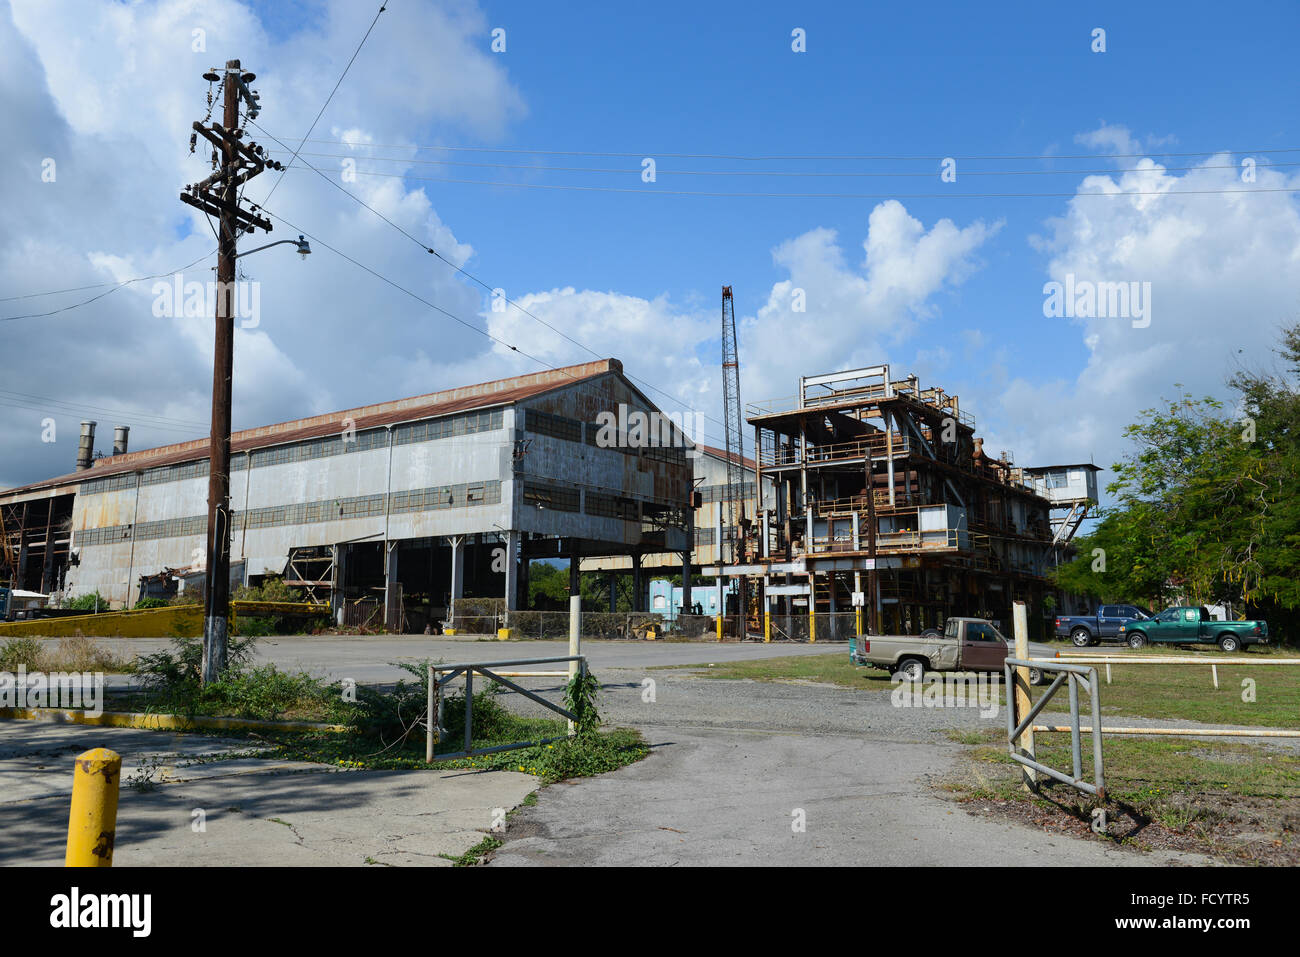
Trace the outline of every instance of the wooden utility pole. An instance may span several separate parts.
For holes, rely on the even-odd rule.
[[[213,391],[211,421],[204,635],[202,678],[204,685],[217,679],[226,667],[229,608],[231,513],[230,508],[230,450],[236,257],[237,235],[260,227],[269,233],[272,223],[239,207],[239,188],[269,165],[279,169],[281,164],[270,162],[256,144],[241,144],[240,105],[241,97],[254,117],[258,109],[256,96],[248,87],[255,74],[242,72],[239,59],[228,60],[222,74],[212,71],[203,75],[210,83],[220,81],[224,92],[223,123],[208,127],[196,122],[192,129],[214,145],[214,173],[206,181],[188,186],[180,197],[182,201],[220,219],[217,273]]]

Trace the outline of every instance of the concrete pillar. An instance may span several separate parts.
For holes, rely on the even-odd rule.
[[[505,541],[505,548],[506,552],[504,566],[505,573],[504,594],[506,611],[518,610],[518,567],[517,558],[519,550],[519,532],[511,530],[506,532]]]
[[[576,546],[572,546],[570,551],[569,580],[569,593],[571,597],[575,595],[580,596],[581,592],[580,587],[580,556]]]
[[[385,597],[384,620],[386,627],[399,627],[401,623],[401,608],[398,599],[398,567],[399,541],[390,541],[385,543],[386,556],[385,579]]]
[[[453,619],[455,611],[455,602],[463,596],[464,582],[464,563],[465,541],[464,536],[452,536],[448,540],[452,550],[449,596],[448,618]]]
[[[681,607],[682,613],[689,614],[692,601],[692,567],[690,550],[681,552],[682,568],[682,594]]]
[[[518,606],[525,611],[531,607],[530,588],[530,561],[522,555],[523,550],[521,545],[521,554],[519,564],[517,593],[518,597]]]

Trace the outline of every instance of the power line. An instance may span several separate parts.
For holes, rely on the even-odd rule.
[[[641,167],[574,167],[527,164],[477,163],[448,160],[426,160],[404,157],[374,156],[359,156],[352,154],[301,152],[298,156],[337,159],[362,159],[377,162],[550,172],[604,173],[625,175],[642,173]],[[759,170],[686,170],[658,167],[656,175],[734,176],[812,178],[935,178],[936,171],[821,171]],[[1141,173],[1155,171],[1147,168],[1121,168],[1038,170],[962,171],[961,176],[1004,176],[1043,175],[1054,176]],[[1159,172],[1185,172],[1209,169],[1240,169],[1236,163],[1178,167],[1160,166]],[[1258,169],[1297,167],[1300,162],[1255,164]]]
[[[115,283],[105,283],[12,297],[0,301],[11,301],[20,299],[35,298],[101,287],[107,285],[112,286],[107,291],[85,300],[45,312],[4,317],[0,317],[0,321],[13,321],[22,319],[48,317],[72,310],[99,300],[124,286],[144,281],[168,277],[178,272],[182,272],[212,255],[211,251],[188,264],[161,274],[133,278]]]
[[[523,148],[458,146],[441,145],[353,143],[336,139],[305,139],[305,142],[326,143],[337,146],[397,149],[440,150],[458,152],[474,152],[565,156],[682,158],[743,161],[748,162],[779,161],[922,161],[941,162],[948,158],[968,161],[997,160],[1119,159],[1158,156],[1182,157],[1218,155],[1222,153],[1265,154],[1300,152],[1300,147],[1265,149],[1220,149],[1184,152],[1150,151],[1135,153],[965,155],[927,155],[871,154],[857,155],[835,154],[805,155],[749,155],[651,151],[631,152],[529,149]]]
[[[433,255],[458,272],[490,292],[496,289],[461,266],[448,259],[407,230],[384,215],[355,194],[345,188],[321,170],[299,158],[299,163],[315,172],[331,185],[391,226],[426,252]],[[584,350],[596,358],[602,358],[601,354],[525,308],[509,297],[504,297],[506,302],[572,344]],[[654,392],[718,425],[724,425],[706,413],[700,412],[678,398],[652,384],[629,373],[628,377]],[[250,119],[251,124],[278,143],[278,139]]]
[[[305,144],[350,70],[354,62],[371,33],[381,14],[386,11],[386,0],[383,1],[340,76],[310,126],[299,145],[284,168],[280,170],[280,175],[276,180],[271,189],[264,198],[264,202],[269,200],[280,184],[289,165],[298,157],[298,153]]]
[[[131,416],[136,419],[150,419],[162,424],[174,425],[207,429],[208,423],[183,419],[146,412],[131,410],[111,408],[73,402],[69,400],[0,389],[0,398],[8,398],[16,400],[33,400],[52,405],[64,405],[78,411],[89,411],[102,414]]]
[[[1276,192],[1289,193],[1300,192],[1300,187],[1261,187],[1241,189],[1181,190],[1126,190],[1110,192],[1024,192],[966,193],[955,189],[943,192],[925,193],[889,193],[718,191],[700,191],[661,189],[652,183],[642,187],[623,187],[563,184],[550,184],[473,180],[356,170],[355,174],[421,181],[510,188],[570,191],[629,193],[660,196],[669,195],[720,198],[789,198],[812,199],[818,198],[886,200],[893,199],[975,199],[1111,197],[1158,195],[1190,195],[1255,194]],[[305,166],[298,166],[291,169],[301,169]]]
[[[388,285],[468,329],[540,365],[548,371],[560,372],[577,382],[581,380],[577,377],[516,346],[439,306],[361,262],[300,226],[262,206],[260,211],[310,239]],[[716,436],[705,436],[716,442]]]

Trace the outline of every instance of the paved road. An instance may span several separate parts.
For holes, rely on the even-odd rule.
[[[292,671],[304,671],[330,680],[350,678],[359,683],[384,683],[412,677],[396,663],[417,663],[427,659],[449,663],[568,656],[567,641],[498,641],[490,639],[429,637],[294,636],[259,639],[256,660]],[[645,668],[661,665],[687,665],[808,654],[847,654],[846,643],[795,644],[750,642],[696,642],[584,640],[582,649],[594,671],[616,668]],[[106,639],[95,639],[102,646],[124,658],[170,648],[169,639]],[[109,676],[106,683],[114,687],[132,684],[130,676]]]
[[[750,682],[654,672],[653,702],[647,699],[646,674],[610,671],[599,703],[607,721],[639,727],[654,750],[646,760],[608,775],[552,786],[541,793],[539,804],[514,818],[492,866],[583,865],[1000,865],[1037,866],[1206,864],[1208,859],[1186,854],[1139,852],[970,815],[932,790],[932,781],[952,771],[963,749],[948,737],[949,729],[1002,728],[1006,718],[972,709],[895,708],[888,693],[805,684]],[[791,827],[802,810],[807,829]]]
[[[73,756],[92,747],[108,746],[124,757],[114,865],[243,866],[407,864],[450,866],[440,854],[459,856],[482,840],[498,812],[513,808],[538,786],[536,778],[522,773],[462,770],[394,772],[346,771],[320,764],[239,759],[194,764],[205,757],[248,748],[248,742],[163,732],[5,721],[0,732],[0,832],[13,839],[0,842],[0,865],[61,865],[65,852]]]

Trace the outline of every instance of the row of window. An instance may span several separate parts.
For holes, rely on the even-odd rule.
[[[494,480],[483,482],[451,485],[404,492],[393,493],[391,512],[403,512],[433,510],[487,504],[498,504],[501,499],[501,481]]]
[[[628,521],[635,521],[639,519],[636,502],[623,497],[588,491],[586,495],[586,513],[594,516],[616,518]]]
[[[583,423],[577,419],[533,409],[527,409],[525,417],[525,430],[539,434],[575,442],[583,442]],[[592,433],[590,426],[587,432]]]
[[[114,491],[135,487],[137,475],[129,472],[100,479],[85,483],[79,489],[80,494],[94,494]]]
[[[686,465],[688,450],[684,447],[668,445],[629,444],[626,434],[620,434],[613,445],[603,446],[597,441],[603,428],[595,423],[584,423],[577,419],[532,409],[527,409],[524,427],[526,431],[575,442],[583,442],[592,447],[609,447],[628,454],[642,453],[646,459],[681,465]]]
[[[398,445],[437,440],[450,437],[500,430],[504,425],[504,414],[501,408],[460,414],[427,421],[407,424],[396,427],[394,431],[394,444]]]
[[[704,486],[698,489],[703,503],[726,501],[728,497],[728,487],[724,484]],[[755,493],[755,483],[745,481],[742,485],[742,496],[746,498],[753,498]]]
[[[341,431],[335,435],[252,451],[252,467],[257,468],[311,460],[343,454],[367,451],[387,447],[387,429],[372,429],[354,433]],[[503,429],[504,412],[500,408],[459,414],[421,422],[405,424],[395,428],[393,442],[399,445]],[[145,470],[140,477],[140,485],[154,485],[204,477],[209,474],[209,460],[202,460]],[[83,496],[136,487],[136,473],[129,472],[83,483],[79,491]],[[248,468],[248,453],[240,453],[231,457],[231,472]]]
[[[385,495],[378,494],[258,508],[232,514],[232,529],[236,531],[355,518],[376,517],[384,514]],[[392,511],[407,512],[500,503],[500,482],[494,480],[393,493]],[[133,538],[138,541],[206,534],[208,518],[205,514],[138,524],[133,532],[131,526],[116,526],[78,531],[75,536],[77,547],[111,544]]]
[[[698,546],[710,546],[716,544],[717,540],[716,528],[695,528],[694,533],[694,543]],[[733,543],[736,539],[736,531],[735,526],[725,526],[723,530],[723,543]]]
[[[523,488],[523,503],[539,508],[570,512],[580,512],[580,492],[576,489],[551,486],[538,483],[525,482]]]

